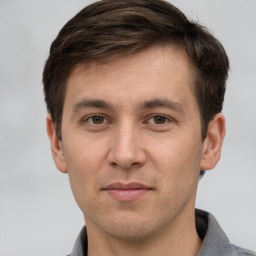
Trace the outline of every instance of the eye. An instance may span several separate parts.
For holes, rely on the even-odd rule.
[[[91,116],[85,119],[85,121],[91,124],[102,124],[107,122],[107,121],[103,116],[93,115],[95,116]]]
[[[155,115],[157,116],[154,116],[149,119],[149,123],[158,124],[164,124],[168,122],[169,120],[167,117],[159,115]]]

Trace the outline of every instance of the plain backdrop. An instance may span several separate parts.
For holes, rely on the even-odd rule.
[[[43,98],[41,78],[44,63],[48,55],[50,45],[63,25],[81,9],[91,1],[67,0],[0,0],[0,191],[0,256],[23,256],[66,255],[71,252],[75,240],[84,223],[83,217],[73,198],[69,185],[68,176],[57,171],[52,159],[45,127],[46,110]],[[256,251],[256,28],[256,0],[177,0],[171,2],[180,8],[191,18],[207,26],[225,47],[231,61],[231,70],[228,82],[224,109],[227,125],[227,131],[221,160],[216,168],[208,173],[200,182],[196,206],[213,213],[233,243]]]

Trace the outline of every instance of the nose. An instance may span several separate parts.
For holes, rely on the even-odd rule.
[[[140,167],[144,165],[146,161],[146,153],[144,149],[142,144],[141,135],[138,130],[135,126],[129,123],[130,124],[123,125],[116,129],[113,135],[111,144],[111,148],[109,152],[108,159],[109,162],[112,166],[124,169],[129,169],[137,167]]]

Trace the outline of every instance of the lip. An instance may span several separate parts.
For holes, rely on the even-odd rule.
[[[127,184],[117,182],[119,183],[113,183],[109,185],[108,185],[102,189],[105,192],[112,198],[119,201],[131,201],[136,200],[144,196],[153,190],[153,189],[143,184],[134,182],[128,183]]]

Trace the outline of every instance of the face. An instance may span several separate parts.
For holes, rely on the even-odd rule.
[[[62,142],[58,141],[53,125],[48,125],[48,132],[52,142],[54,159],[59,170],[68,173],[73,193],[76,200],[84,215],[88,230],[100,234],[122,239],[140,239],[155,235],[168,229],[173,229],[187,220],[189,215],[193,215],[195,198],[200,168],[204,167],[208,143],[202,142],[201,133],[201,124],[199,110],[192,88],[193,81],[192,68],[184,52],[173,47],[163,48],[154,47],[145,51],[105,65],[95,65],[88,68],[78,67],[74,69],[68,80],[63,112],[62,127]]]

